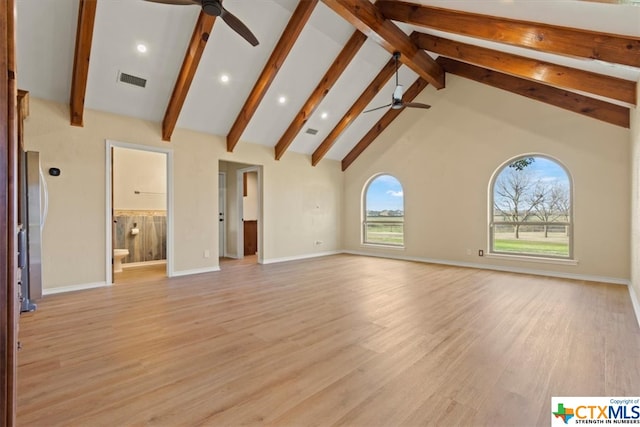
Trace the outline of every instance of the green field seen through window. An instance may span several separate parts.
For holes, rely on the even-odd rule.
[[[365,227],[365,243],[376,244],[395,245],[402,246],[404,243],[404,222],[404,217],[387,217],[378,216],[374,217],[367,217],[367,223]]]

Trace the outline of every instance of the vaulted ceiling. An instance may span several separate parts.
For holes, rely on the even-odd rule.
[[[342,160],[343,170],[404,110],[386,108],[366,113],[362,111],[390,103],[395,86],[393,52],[401,52],[399,79],[405,88],[404,101],[429,102],[429,90],[446,90],[447,75],[453,74],[525,96],[617,126],[629,127],[629,108],[636,108],[636,83],[640,75],[640,6],[612,1],[591,2],[578,0],[471,0],[449,1],[415,0],[411,3],[393,0],[226,0],[223,5],[249,27],[261,43],[255,48],[228,27],[222,19],[203,14],[199,6],[178,6],[138,0],[17,0],[18,83],[33,96],[70,104],[70,125],[83,126],[85,107],[158,122],[159,136],[169,141],[175,128],[185,128],[226,137],[228,151],[245,142],[272,146],[277,160],[291,151],[310,155],[313,166],[325,158]],[[120,81],[122,73],[146,80],[144,88]],[[137,51],[140,44],[146,45],[146,52]]]

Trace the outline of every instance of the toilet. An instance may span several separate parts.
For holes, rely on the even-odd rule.
[[[122,262],[123,260],[129,253],[128,249],[114,249],[114,272],[117,273],[122,272]]]

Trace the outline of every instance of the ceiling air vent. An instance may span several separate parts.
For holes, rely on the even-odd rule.
[[[309,128],[306,131],[306,133],[311,135],[315,135],[319,132],[318,131],[317,129]]]
[[[123,72],[119,72],[119,81],[125,83],[144,88],[146,85],[147,80],[143,78],[132,75]]]

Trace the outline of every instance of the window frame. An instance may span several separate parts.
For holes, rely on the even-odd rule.
[[[361,199],[361,245],[368,246],[382,247],[396,249],[405,249],[405,227],[404,229],[406,215],[405,208],[405,196],[404,194],[405,188],[401,181],[393,174],[385,172],[381,172],[370,177],[365,183],[363,187]],[[402,200],[402,205],[403,219],[401,223],[402,225],[402,244],[375,242],[367,241],[367,225],[373,222],[367,222],[367,198],[369,189],[372,183],[382,176],[389,176],[396,180],[399,184],[403,193]],[[393,222],[375,221],[376,224],[386,223],[393,224],[398,224],[398,222]]]
[[[525,259],[529,258],[542,261],[546,260],[553,261],[574,261],[574,233],[575,229],[574,224],[574,206],[575,202],[574,193],[574,183],[572,175],[564,163],[552,156],[542,153],[525,153],[513,157],[502,163],[494,172],[489,183],[488,192],[488,253],[490,256],[507,257],[511,257],[519,259]],[[564,226],[568,227],[568,242],[569,250],[567,256],[559,256],[547,254],[540,254],[521,252],[495,251],[494,246],[494,230],[496,226],[503,225],[517,226],[528,225],[532,225],[532,222],[522,221],[515,222],[505,221],[494,221],[494,204],[495,186],[498,178],[505,169],[511,164],[518,160],[531,157],[536,158],[542,158],[554,163],[563,170],[567,177],[569,184],[568,194],[569,196],[569,205],[568,220],[564,222],[555,222],[541,221],[535,222],[535,225],[544,226],[552,225],[555,226]]]

